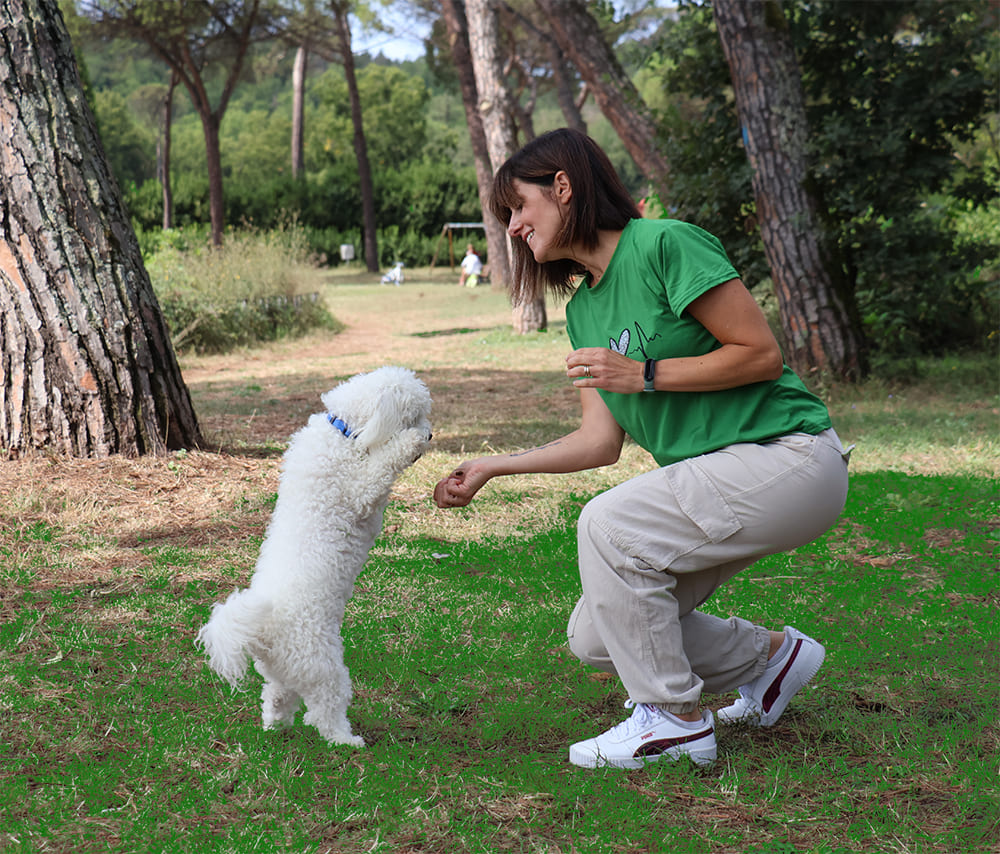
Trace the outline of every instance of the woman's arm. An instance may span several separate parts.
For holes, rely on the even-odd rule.
[[[657,360],[654,382],[656,391],[717,391],[781,377],[783,360],[777,343],[757,302],[739,279],[733,279],[711,289],[690,303],[686,310],[720,342],[721,347],[701,356]],[[643,386],[643,364],[608,349],[586,348],[572,352],[567,359],[567,373],[579,388],[597,388],[620,393],[642,392]]]
[[[483,485],[495,476],[525,473],[565,473],[608,465],[617,461],[624,441],[624,433],[595,389],[582,389],[581,394],[582,419],[580,427],[571,433],[542,446],[509,454],[485,457],[465,462],[436,485],[433,498],[439,507],[457,507],[467,505]]]

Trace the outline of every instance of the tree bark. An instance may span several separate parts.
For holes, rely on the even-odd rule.
[[[824,371],[848,380],[859,380],[866,371],[863,337],[854,315],[852,300],[840,283],[839,269],[823,240],[816,204],[808,191],[807,124],[801,74],[779,0],[714,0],[713,13],[734,86],[735,99],[748,156],[753,169],[753,186],[761,234],[778,299],[789,365],[802,375]]]
[[[206,162],[209,185],[209,207],[212,242],[214,247],[221,247],[223,242],[225,219],[223,180],[220,137],[221,115],[215,112],[201,115],[206,152]]]
[[[107,164],[93,118],[85,100],[69,40],[56,0],[0,0],[0,126],[0,308],[0,447],[8,457],[43,448],[74,456],[138,455],[194,446],[201,442],[196,418],[117,186]]]
[[[330,2],[335,15],[340,50],[349,95],[353,128],[353,144],[357,161],[362,202],[364,254],[368,271],[375,272],[379,270],[374,189],[363,124],[362,110],[355,70],[348,16],[349,2],[334,2]]]
[[[467,124],[474,157],[478,189],[487,243],[487,262],[489,266],[490,280],[493,287],[504,287],[509,279],[509,261],[507,239],[503,226],[489,211],[489,199],[492,186],[493,172],[483,124],[478,108],[479,100],[469,43],[468,27],[463,6],[460,0],[442,0],[441,7],[447,30],[451,55],[458,75]]]
[[[602,112],[612,125],[634,161],[663,201],[667,201],[669,164],[656,146],[657,130],[637,90],[621,66],[595,20],[588,12],[584,0],[535,0],[545,15],[559,47],[573,62]]]
[[[497,8],[493,0],[466,0],[470,50],[479,99],[478,108],[486,138],[493,174],[514,153],[517,147],[513,119],[513,110],[502,76],[503,61],[500,54],[499,19]],[[518,305],[514,305],[514,327],[517,332],[540,331],[548,326],[543,296],[529,309]]]

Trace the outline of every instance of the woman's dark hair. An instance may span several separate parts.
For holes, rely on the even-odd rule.
[[[589,136],[569,128],[561,128],[535,138],[505,162],[495,176],[490,201],[491,212],[507,227],[510,223],[513,209],[521,205],[522,200],[514,185],[515,180],[551,189],[557,172],[565,171],[573,191],[568,211],[556,240],[559,247],[579,243],[585,250],[597,247],[600,230],[622,230],[630,219],[642,217],[639,210],[618,176],[606,154]],[[516,240],[512,242],[511,293],[515,304],[538,298],[546,288],[563,297],[573,291],[573,277],[585,272],[578,263],[567,259],[538,264],[524,241]]]

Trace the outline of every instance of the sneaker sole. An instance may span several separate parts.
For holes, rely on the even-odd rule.
[[[694,764],[701,766],[713,763],[717,758],[717,749],[716,744],[708,747],[685,750],[678,749],[668,750],[661,753],[637,757],[611,758],[594,754],[589,751],[577,751],[574,746],[570,748],[569,757],[571,764],[584,768],[591,769],[602,767],[615,767],[625,769],[640,769],[649,764],[665,759],[677,762],[687,756]]]

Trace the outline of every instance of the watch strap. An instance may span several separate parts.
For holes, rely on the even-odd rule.
[[[655,391],[654,385],[655,369],[656,362],[652,359],[645,359],[643,374],[644,385],[643,392],[651,392]]]

